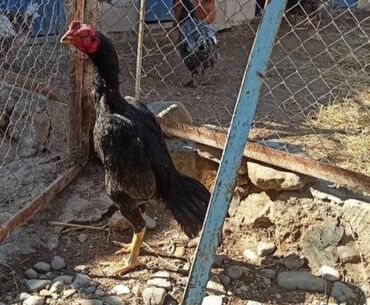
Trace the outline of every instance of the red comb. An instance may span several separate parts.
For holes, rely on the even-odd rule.
[[[78,19],[74,19],[71,23],[69,27],[69,30],[73,30],[75,31],[79,29],[81,25],[81,23]]]

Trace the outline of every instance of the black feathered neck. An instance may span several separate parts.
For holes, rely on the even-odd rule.
[[[109,90],[118,93],[119,91],[119,61],[116,52],[112,43],[106,36],[99,32],[99,37],[100,43],[96,52],[89,55],[93,63],[95,70],[95,89],[99,92]]]
[[[180,12],[179,21],[181,22],[186,20],[189,16],[193,18],[196,17],[195,14],[194,6],[191,0],[180,0],[182,7]]]

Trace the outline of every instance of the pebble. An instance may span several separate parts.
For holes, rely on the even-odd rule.
[[[226,276],[228,275],[220,274],[219,277],[220,281],[223,285],[227,287],[230,283],[231,281],[230,277]]]
[[[31,279],[26,281],[26,286],[29,291],[38,291],[44,288],[50,284],[51,282],[48,280],[41,280],[35,279]]]
[[[46,273],[50,271],[51,267],[50,264],[43,262],[39,262],[37,263],[33,266],[33,270],[34,269],[37,271]]]
[[[44,305],[45,303],[44,298],[39,296],[32,296],[28,298],[23,302],[23,305]]]
[[[277,278],[278,287],[279,286],[286,289],[295,290],[309,291],[316,292],[324,292],[325,290],[326,284],[324,279],[320,277],[315,276],[307,272],[291,271],[286,271],[280,273]]]
[[[223,303],[223,297],[221,296],[217,296],[211,295],[213,296],[208,296],[204,297],[202,304],[203,305],[222,305]]]
[[[117,296],[109,296],[103,299],[104,304],[111,305],[125,305],[124,301],[119,297]]]
[[[95,295],[100,297],[105,295],[105,293],[102,289],[98,288],[95,290]]]
[[[73,305],[103,305],[103,302],[101,300],[95,299],[80,299],[82,300],[78,300],[73,303]]]
[[[48,290],[46,289],[42,289],[41,291],[40,289],[39,295],[45,297],[49,297],[53,294]]]
[[[257,255],[261,257],[264,257],[272,254],[275,252],[276,248],[275,244],[272,242],[260,242],[257,246]]]
[[[78,240],[82,243],[84,243],[88,238],[88,236],[86,234],[82,233],[78,236]]]
[[[75,289],[66,289],[68,290],[64,290],[63,293],[63,298],[68,298],[77,292],[77,290]]]
[[[321,267],[319,271],[320,273],[324,278],[325,279],[332,282],[340,280],[341,277],[339,272],[334,268],[329,266],[324,265],[324,266]]]
[[[350,303],[354,302],[356,299],[356,295],[352,289],[345,284],[341,282],[335,282],[332,289],[331,293],[331,297],[335,298],[339,303],[347,302]]]
[[[148,230],[152,230],[156,228],[157,224],[155,220],[148,215],[146,214],[144,214],[143,217],[146,223],[146,227]]]
[[[164,288],[152,287],[148,287],[144,289],[142,293],[143,297],[144,304],[147,305],[163,305],[165,299],[167,294],[165,289]]]
[[[273,279],[276,275],[276,271],[272,269],[261,269],[260,271],[263,277],[267,278],[268,279]]]
[[[78,289],[89,286],[90,282],[91,282],[91,278],[88,276],[84,274],[79,273],[76,277],[71,285],[72,288],[77,289]]]
[[[169,272],[165,271],[159,271],[151,276],[147,283],[148,286],[155,286],[161,288],[167,289],[168,290],[172,288],[172,285],[170,281],[170,276]]]
[[[19,300],[22,301],[26,300],[27,298],[31,297],[31,295],[25,292],[22,292],[18,297]]]
[[[222,267],[224,263],[227,259],[227,256],[225,255],[218,255],[216,254],[214,258],[213,265],[213,266],[218,267]]]
[[[299,269],[304,265],[305,261],[306,260],[302,257],[301,257],[295,253],[291,253],[284,258],[284,263],[285,267],[289,270],[295,270],[295,271]]]
[[[254,265],[258,265],[260,260],[257,254],[254,250],[250,249],[245,249],[243,253],[244,258],[246,261],[246,262]]]
[[[190,248],[194,248],[198,245],[200,238],[201,237],[197,237],[193,239],[188,242],[187,247]]]
[[[63,258],[59,256],[54,256],[51,262],[51,267],[52,265],[53,270],[57,271],[62,270],[66,266],[65,262]]]
[[[78,265],[74,267],[74,271],[77,272],[82,272],[87,270],[89,268],[85,265]]]
[[[231,279],[236,280],[240,278],[243,274],[243,271],[241,267],[236,265],[231,265],[233,266],[228,267],[226,271],[227,271],[227,274]]]
[[[189,263],[185,263],[183,267],[182,268],[183,270],[188,271],[190,270],[190,264]]]
[[[61,282],[65,284],[66,285],[70,285],[72,283],[73,279],[73,277],[68,275],[62,275],[60,276],[59,276],[53,279],[53,283],[57,282]]]
[[[113,287],[111,292],[114,294],[118,295],[122,295],[130,293],[130,291],[129,287],[128,287],[124,285],[117,285]]]
[[[348,246],[338,246],[337,251],[338,255],[340,259],[343,263],[357,263],[361,262],[361,257],[359,251],[358,251],[352,247]]]
[[[51,285],[50,289],[49,289],[51,293],[55,293],[60,294],[63,290],[65,286],[66,285],[62,282],[59,281],[55,282]]]
[[[96,287],[94,286],[89,286],[84,289],[84,290],[86,294],[94,294],[96,290]]]
[[[25,276],[30,279],[36,279],[38,276],[38,274],[34,269],[30,268],[28,269],[24,272],[24,274]]]
[[[206,292],[209,294],[225,294],[226,292],[224,287],[221,283],[219,278],[216,276],[212,276],[210,280],[208,282],[206,288]]]
[[[174,253],[174,256],[181,257],[183,257],[184,256],[186,252],[185,247],[176,247],[176,249]]]

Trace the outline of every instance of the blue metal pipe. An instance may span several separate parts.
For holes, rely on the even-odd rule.
[[[188,283],[183,298],[182,305],[201,305],[209,275],[218,243],[218,234],[222,228],[233,193],[238,170],[241,162],[244,147],[247,141],[248,135],[253,122],[254,114],[259,97],[263,82],[263,79],[273,47],[274,41],[279,28],[286,4],[286,0],[270,0],[266,7],[257,32],[243,79],[236,106],[234,112],[226,144],[217,176],[214,191],[212,195],[203,228],[202,233],[196,252],[196,256],[190,272]]]

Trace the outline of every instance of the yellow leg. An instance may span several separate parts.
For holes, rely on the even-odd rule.
[[[129,247],[130,251],[130,252],[128,260],[123,260],[119,263],[108,263],[103,265],[110,265],[115,269],[111,271],[115,274],[122,274],[126,273],[139,266],[144,265],[138,259],[139,254],[145,233],[145,228],[143,228],[142,231],[138,232],[139,233],[134,233],[132,241],[130,245],[128,245],[124,244],[123,250],[127,251]],[[122,253],[122,249],[117,252]],[[122,246],[121,242],[119,244]]]

